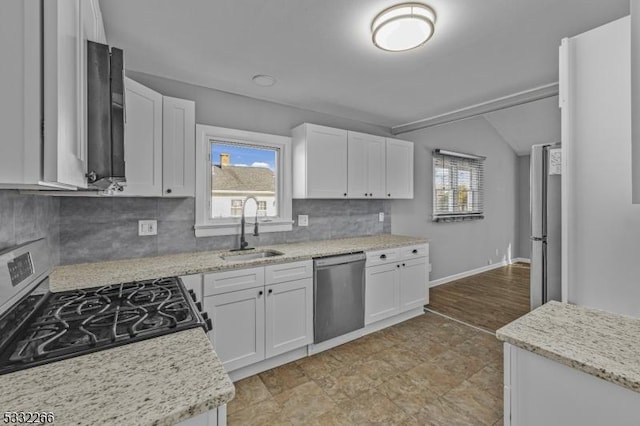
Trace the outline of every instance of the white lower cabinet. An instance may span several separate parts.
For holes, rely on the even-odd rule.
[[[401,312],[416,308],[428,304],[427,278],[428,264],[426,257],[407,260],[402,262],[400,270],[400,308]]]
[[[204,296],[204,306],[213,322],[213,329],[210,333],[210,338],[216,351],[226,370],[230,372],[307,345],[313,341],[313,295],[312,260],[250,269],[207,274],[204,277],[204,295],[220,290],[220,287],[214,289],[213,284],[221,282],[246,282],[247,271],[251,271],[251,284],[253,288]],[[265,276],[269,277],[270,284],[265,286]]]
[[[231,371],[260,361],[265,358],[265,318],[264,287],[231,292],[212,296],[204,297],[204,307],[212,320],[213,328],[210,332],[210,337],[215,350],[227,371]]]
[[[265,310],[266,326],[266,357],[269,358],[309,344],[313,341],[313,324],[312,320],[313,304],[313,278],[308,278],[294,281],[266,286]]]
[[[390,263],[366,268],[365,283],[365,324],[369,324],[395,315],[399,313],[400,288],[398,268],[396,263]]]
[[[428,244],[414,247],[378,251],[367,253],[367,261],[365,286],[365,324],[367,325],[425,305],[428,301]]]
[[[599,378],[539,355],[509,344],[504,343],[504,424],[514,426],[560,426],[569,425],[592,426],[608,425],[625,426],[638,426],[640,417],[640,394],[627,388]]]

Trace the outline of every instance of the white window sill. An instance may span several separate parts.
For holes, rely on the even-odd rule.
[[[204,237],[228,235],[239,235],[241,232],[240,224],[237,222],[220,222],[222,223],[208,224],[195,224],[195,237]],[[259,222],[259,233],[265,233],[291,231],[293,222],[292,220],[281,219],[267,222]],[[245,225],[245,233],[248,235],[253,233],[254,227],[253,222],[247,222]]]

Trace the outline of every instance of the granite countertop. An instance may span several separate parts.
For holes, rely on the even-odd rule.
[[[416,244],[427,243],[428,239],[388,234],[372,236],[265,246],[261,246],[258,251],[270,249],[282,252],[282,256],[246,261],[226,261],[220,258],[221,254],[229,252],[224,250],[188,253],[112,261],[60,266],[55,268],[50,277],[50,291],[62,291],[131,281],[237,269],[311,259],[318,257],[365,251],[399,247]]]
[[[496,331],[497,338],[503,341],[634,391],[640,393],[640,351],[638,347],[640,340],[640,319],[620,315],[590,308],[551,301]]]
[[[234,396],[234,387],[213,349],[209,340],[201,327],[157,337],[0,376],[0,406],[3,411],[23,411],[54,412],[56,425],[171,425],[229,402]]]

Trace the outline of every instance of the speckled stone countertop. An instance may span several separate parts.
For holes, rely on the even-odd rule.
[[[56,425],[171,425],[229,402],[234,396],[234,387],[216,355],[207,336],[201,328],[197,328],[170,334],[0,376],[0,406],[3,411],[23,411],[54,412]]]
[[[594,309],[552,301],[496,331],[497,338],[508,343],[637,392],[640,392],[640,319],[628,317]]]
[[[122,260],[60,266],[55,268],[50,277],[50,287],[52,291],[60,291],[104,285],[131,281],[236,269],[289,262],[339,254],[399,247],[416,244],[427,243],[428,239],[388,234],[381,235],[277,245],[258,247],[257,251],[270,249],[282,252],[282,256],[246,261],[226,261],[220,258],[221,254],[228,253],[229,250],[188,253]]]

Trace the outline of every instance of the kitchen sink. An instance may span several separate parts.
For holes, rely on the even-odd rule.
[[[275,250],[264,250],[260,251],[252,251],[244,253],[242,252],[231,252],[220,256],[223,260],[228,261],[240,261],[253,260],[274,257],[283,255],[283,253]]]

